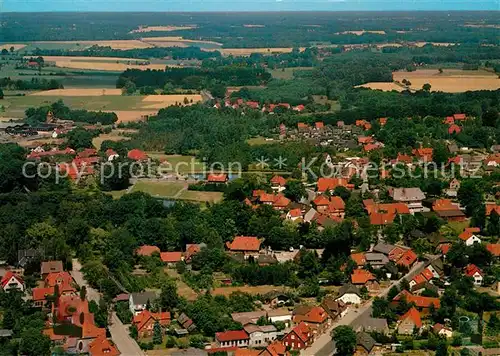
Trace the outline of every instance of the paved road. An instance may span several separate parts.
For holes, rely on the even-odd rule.
[[[305,356],[329,356],[333,355],[335,351],[335,347],[330,335],[332,330],[336,327],[342,325],[350,325],[357,319],[368,313],[371,315],[373,299],[368,302],[359,308],[351,308],[344,317],[333,323],[331,327],[326,330],[322,335],[318,337],[310,347],[301,351],[300,355]],[[392,286],[399,284],[404,278],[411,278],[421,270],[424,265],[424,262],[418,262],[404,277],[399,280],[394,282],[380,293],[378,297],[385,297]]]
[[[111,319],[111,324],[109,328],[113,341],[120,351],[122,356],[135,356],[146,355],[139,347],[135,340],[129,336],[128,326],[124,325],[117,316],[115,312],[112,312]]]
[[[131,338],[128,331],[128,327],[123,324],[113,311],[111,317],[111,322],[109,326],[109,330],[113,341],[121,353],[122,356],[139,356],[146,355],[139,347],[135,340]],[[73,269],[71,274],[75,281],[80,286],[85,286],[87,293],[87,299],[99,302],[100,298],[100,293],[91,287],[84,278],[83,274],[81,271],[81,264],[77,259],[73,259]]]

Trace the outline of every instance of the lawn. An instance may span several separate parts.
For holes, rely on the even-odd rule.
[[[294,72],[298,71],[302,71],[311,70],[314,68],[310,67],[295,67],[293,68],[273,69],[269,70],[273,78],[278,79],[284,79],[286,80],[293,79],[294,75]]]
[[[157,181],[149,180],[147,181],[143,180],[139,180],[134,186],[130,192],[135,192],[139,191],[142,192],[147,193],[155,197],[171,198],[182,191],[186,187],[185,183],[180,182],[162,181]]]
[[[203,202],[217,202],[221,201],[223,197],[223,193],[219,192],[213,192],[193,191],[185,190],[183,191],[182,191],[178,198],[184,200],[196,201]]]
[[[246,141],[249,145],[254,146],[270,144],[277,143],[278,141],[273,139],[269,139],[264,137],[259,137],[261,136],[257,137],[251,138]]]
[[[193,156],[175,155],[167,155],[163,153],[159,152],[147,152],[148,156],[154,159],[165,160],[169,163],[163,166],[164,172],[176,172],[180,174],[195,173],[204,171],[204,164],[197,159]]]

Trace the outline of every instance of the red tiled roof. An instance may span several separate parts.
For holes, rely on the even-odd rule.
[[[117,155],[117,152],[110,148],[109,148],[105,151],[105,155],[108,157],[112,156]]]
[[[473,274],[479,273],[482,277],[483,273],[482,270],[480,268],[473,264],[469,264],[465,267],[465,271],[464,271],[467,276],[472,277],[475,275]]]
[[[291,202],[291,200],[287,198],[283,195],[279,194],[274,201],[273,204],[274,207],[287,207]]]
[[[325,310],[321,307],[319,306],[315,306],[310,309],[305,315],[299,316],[300,320],[305,322],[310,323],[320,324],[324,322],[328,319],[328,315]]]
[[[478,227],[467,227],[463,230],[465,231],[473,233],[480,233],[481,229]]]
[[[385,126],[385,125],[387,122],[388,118],[384,117],[383,118],[379,118],[379,122],[381,126]]]
[[[351,275],[351,282],[354,284],[365,284],[369,281],[374,280],[376,279],[372,273],[366,270],[360,269],[356,269],[352,272],[354,273]]]
[[[306,343],[310,340],[311,331],[310,327],[305,323],[304,322],[300,322],[297,326],[292,329],[292,333],[293,332],[305,343]]]
[[[92,148],[87,148],[77,154],[77,157],[80,158],[87,158],[98,155],[97,154],[97,150]]]
[[[500,256],[500,243],[495,244],[491,244],[491,243],[486,245],[487,250],[495,256],[497,257]]]
[[[463,232],[458,236],[461,240],[466,241],[474,235],[472,232],[468,231],[465,231]]]
[[[227,180],[228,179],[227,174],[219,173],[213,173],[208,175],[207,180],[208,182],[221,183],[225,183]]]
[[[257,237],[241,236],[236,236],[232,242],[227,242],[226,244],[231,251],[259,251],[261,242]]]
[[[366,144],[371,143],[375,140],[372,139],[374,138],[370,136],[362,136],[358,137],[358,143],[362,144]]]
[[[456,113],[458,114],[453,114],[454,121],[455,120],[466,120],[466,114],[460,113]]]
[[[55,290],[54,287],[49,287],[45,288],[33,288],[32,291],[33,301],[41,301],[46,300],[46,297],[54,295]]]
[[[320,129],[324,128],[324,123],[322,122],[315,122],[315,125],[316,129]]]
[[[286,184],[286,179],[284,177],[277,175],[274,175],[270,181],[271,184],[273,184],[281,186],[285,186]]]
[[[266,347],[265,351],[271,356],[280,356],[285,355],[286,351],[286,347],[283,343],[279,341],[276,341]]]
[[[399,265],[403,265],[407,267],[409,267],[417,260],[418,256],[410,249],[408,249],[398,261],[397,264]]]
[[[380,145],[376,143],[368,143],[370,144],[366,144],[363,148],[363,150],[367,152],[380,148]]]
[[[354,187],[353,185],[348,183],[347,179],[343,178],[326,178],[322,177],[318,179],[317,185],[317,189],[320,193],[324,192],[328,190],[334,190],[337,186],[341,186],[345,187],[349,189],[353,189]]]
[[[450,125],[448,129],[448,133],[451,135],[452,134],[458,134],[462,131],[461,130],[460,126],[456,125],[457,124],[454,124]]]
[[[146,153],[138,149],[133,149],[129,151],[127,155],[129,159],[137,161],[141,161],[149,159]]]
[[[500,205],[498,205],[494,203],[486,203],[485,205],[486,211],[486,215],[489,216],[493,210],[497,211],[495,212],[500,215]]]
[[[433,148],[418,148],[420,149],[415,149],[411,152],[419,158],[421,158],[427,161],[431,161],[432,160],[433,152]]]
[[[318,195],[313,201],[313,203],[317,206],[326,206],[330,203],[329,198],[323,195]]]
[[[19,283],[23,284],[23,279],[19,276],[15,274],[11,271],[7,271],[3,278],[1,279],[0,283],[4,288],[11,279],[13,276]]]
[[[220,342],[234,341],[241,340],[248,340],[249,338],[248,334],[243,330],[230,330],[232,331],[219,332],[215,334],[215,338]]]
[[[454,124],[454,120],[453,116],[449,116],[447,117],[443,120],[443,124],[447,124],[450,125]]]
[[[293,217],[298,217],[302,216],[302,210],[299,208],[295,208],[297,209],[293,209],[289,211],[290,216]]]
[[[439,248],[442,254],[445,255],[447,254],[450,249],[452,245],[451,243],[446,243],[441,245],[440,244]]]
[[[154,253],[160,253],[160,249],[156,246],[147,245],[143,245],[138,248],[136,252],[138,256],[150,256]]]
[[[424,276],[427,281],[430,281],[433,277],[434,279],[434,275],[432,271],[428,268],[427,268],[422,272],[422,276]]]
[[[366,264],[366,260],[364,251],[359,253],[354,253],[350,255],[350,257],[358,266],[362,266]]]
[[[420,274],[416,276],[413,279],[413,281],[417,284],[423,283],[427,281],[425,277],[424,278],[423,274]]]
[[[160,255],[161,260],[166,263],[180,262],[182,259],[182,252],[161,252]]]
[[[405,297],[407,302],[409,303],[413,303],[419,308],[430,308],[432,304],[437,310],[440,306],[440,302],[439,298],[428,297],[418,296],[414,295],[406,290],[403,290],[392,300],[396,302],[403,298],[403,296]]]
[[[407,313],[402,316],[400,320],[402,320],[411,319],[415,325],[419,328],[423,327],[422,326],[422,322],[420,316],[420,314],[413,306]]]
[[[93,341],[89,345],[89,354],[92,356],[117,356],[121,354],[118,350],[114,344],[104,337],[100,336]]]

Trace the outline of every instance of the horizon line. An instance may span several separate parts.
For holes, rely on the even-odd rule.
[[[150,14],[159,13],[185,14],[196,13],[220,14],[229,13],[253,13],[257,14],[262,13],[335,13],[339,12],[346,13],[361,13],[365,12],[374,13],[394,13],[417,12],[432,12],[436,13],[445,12],[492,12],[490,11],[500,12],[500,8],[495,9],[479,9],[475,10],[455,9],[442,9],[438,10],[414,9],[386,10],[372,10],[368,9],[358,10],[344,10],[340,9],[336,10],[302,10],[298,9],[294,10],[236,10],[214,11],[199,10],[183,11],[146,11],[124,10],[100,10],[68,11],[64,10],[60,11],[55,10],[41,11],[3,11],[2,14],[26,14],[49,13],[138,13],[145,14],[152,13]]]

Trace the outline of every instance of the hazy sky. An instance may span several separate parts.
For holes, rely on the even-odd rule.
[[[1,0],[0,11],[30,11],[34,12],[43,11],[168,11],[295,11],[335,11],[362,10],[373,11],[424,10],[493,10],[500,11],[500,0],[311,0],[307,1],[303,0],[118,0]]]

